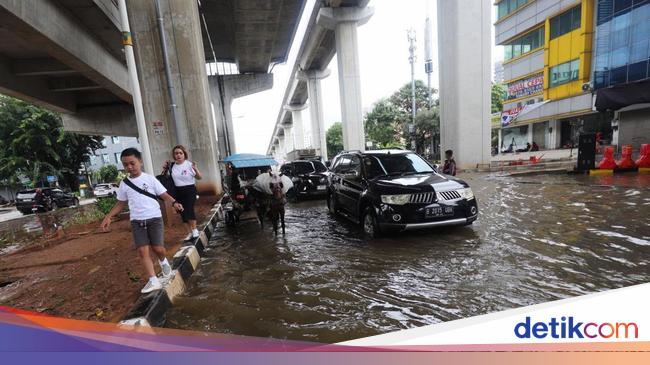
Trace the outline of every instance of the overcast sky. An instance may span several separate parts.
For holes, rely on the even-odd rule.
[[[369,110],[376,101],[389,96],[403,85],[410,82],[409,45],[406,32],[410,28],[415,29],[417,37],[416,64],[416,79],[421,79],[426,83],[427,77],[424,71],[424,25],[428,8],[433,27],[432,41],[434,72],[432,76],[432,87],[438,88],[437,29],[436,0],[411,0],[403,1],[381,0],[371,0],[369,6],[374,7],[374,14],[366,24],[358,28],[359,55],[361,68],[362,98],[364,112]],[[277,65],[273,68],[274,80],[274,89],[235,100],[232,106],[237,152],[242,153],[266,153],[281,105],[282,100],[309,15],[314,5],[315,0],[308,0],[286,64]],[[335,56],[329,66],[332,75],[322,81],[325,124],[326,129],[336,122],[341,120],[338,82],[337,61]],[[302,112],[305,134],[309,132],[310,121],[308,108]],[[494,60],[502,59],[502,51],[493,48],[492,55]]]

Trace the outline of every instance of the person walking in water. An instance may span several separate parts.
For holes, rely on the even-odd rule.
[[[140,151],[134,148],[127,148],[121,152],[121,161],[129,176],[120,183],[117,193],[117,202],[103,220],[100,227],[103,231],[107,231],[111,223],[111,218],[121,212],[128,202],[134,244],[149,280],[141,292],[146,293],[163,288],[162,285],[155,273],[153,260],[151,258],[151,250],[155,254],[160,264],[163,278],[170,279],[172,270],[166,256],[166,251],[164,245],[164,234],[162,214],[158,200],[158,196],[169,203],[178,211],[183,211],[183,206],[167,193],[163,185],[152,175],[142,172],[142,159]]]
[[[196,201],[197,192],[196,185],[196,180],[201,179],[202,175],[198,169],[196,163],[189,160],[187,149],[182,145],[173,146],[172,153],[174,160],[173,162],[167,161],[163,167],[169,170],[175,186],[174,196],[182,205],[184,209],[181,215],[183,221],[188,232],[186,240],[194,239],[199,237],[199,232],[196,227],[197,223],[195,214],[194,205]]]
[[[443,173],[448,175],[455,176],[456,176],[456,163],[453,157],[453,151],[451,150],[446,150],[445,153],[445,157],[446,159],[443,168]]]

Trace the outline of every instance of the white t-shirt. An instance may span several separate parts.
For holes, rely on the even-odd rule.
[[[121,201],[127,201],[130,212],[130,220],[144,220],[153,218],[162,217],[159,201],[140,193],[130,187],[122,181],[117,192],[117,199]],[[134,185],[145,191],[158,196],[166,192],[165,187],[154,176],[144,173],[135,178],[128,178]]]
[[[181,165],[177,164],[173,162],[171,173],[175,186],[180,187],[186,186],[195,185],[195,177],[196,173],[192,167],[192,162],[186,159]]]

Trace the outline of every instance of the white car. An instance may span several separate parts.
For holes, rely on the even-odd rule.
[[[110,184],[104,183],[102,184],[98,184],[95,186],[94,193],[95,197],[99,198],[108,197],[115,197],[117,193],[118,189],[118,185],[112,183]]]

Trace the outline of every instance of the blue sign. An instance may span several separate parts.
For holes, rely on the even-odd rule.
[[[57,180],[56,176],[47,176],[47,179],[48,183],[52,183],[57,181]]]

